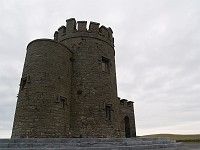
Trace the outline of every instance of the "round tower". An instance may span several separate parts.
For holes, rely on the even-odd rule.
[[[27,50],[25,62],[20,85],[17,104],[14,121],[12,134],[12,138],[31,138],[35,137],[39,138],[52,137],[66,137],[69,130],[70,109],[71,89],[71,63],[70,59],[73,53],[64,45],[53,40],[47,39],[38,39],[40,40],[35,40],[29,43]]]
[[[86,21],[80,21],[76,22],[74,18],[66,20],[67,24],[66,27],[62,26],[55,32],[54,36],[54,40],[64,44],[71,49],[73,53],[72,60],[72,94],[70,113],[70,131],[74,137],[116,137],[120,136],[119,129],[119,122],[118,118],[119,112],[119,102],[117,96],[116,72],[115,69],[115,57],[114,42],[111,28],[107,28],[104,26],[99,27],[99,23],[94,22],[90,22],[88,30]]]

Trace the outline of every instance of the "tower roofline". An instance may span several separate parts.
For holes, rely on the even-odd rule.
[[[114,46],[114,42],[113,33],[112,29],[109,26],[108,28],[102,25],[100,26],[99,27],[100,23],[95,22],[91,21],[89,24],[89,28],[87,28],[87,21],[77,21],[73,18],[71,18],[66,20],[66,26],[64,26],[64,25],[58,28],[58,32],[57,30],[54,35],[54,40],[59,41],[61,41],[67,38],[78,37],[82,36],[86,37],[97,38],[104,41],[108,43],[112,46]]]
[[[42,38],[40,39],[36,39],[30,42],[27,46],[27,49],[33,42],[42,41],[48,41],[53,42],[57,44],[61,45],[65,47],[72,53],[73,53],[71,49],[67,46],[63,44],[52,39]]]

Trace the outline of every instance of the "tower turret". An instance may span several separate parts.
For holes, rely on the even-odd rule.
[[[27,47],[27,52],[23,71],[21,80],[14,122],[12,134],[12,138],[35,137],[66,137],[66,133],[69,128],[70,113],[71,85],[71,64],[70,57],[72,56],[72,52],[64,45],[53,40],[47,39],[38,39],[40,40],[35,40],[29,43]]]
[[[114,137],[118,136],[119,124],[118,125],[119,102],[117,98],[116,74],[115,67],[115,53],[112,32],[111,28],[107,28],[104,26],[99,27],[100,24],[95,22],[90,22],[88,30],[86,27],[88,22],[84,21],[80,21],[76,22],[74,18],[66,20],[67,24],[68,25],[60,27],[56,33],[55,40],[62,43],[71,49],[73,53],[72,72],[72,88],[71,111],[70,129],[73,135],[77,137],[81,136],[84,137]]]

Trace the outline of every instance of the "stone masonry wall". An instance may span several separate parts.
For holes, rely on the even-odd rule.
[[[66,137],[67,133],[69,129],[70,110],[71,88],[71,63],[70,58],[72,54],[67,47],[59,43],[52,40],[43,39],[39,39],[31,42],[27,47],[27,51],[26,58],[19,91],[14,123],[13,127],[12,138],[27,137]]]
[[[33,40],[28,46],[19,92],[12,134],[12,138],[46,138],[69,137],[132,137],[136,136],[134,112],[133,107],[133,103],[118,99],[116,78],[114,40],[111,29],[104,26],[99,27],[99,23],[94,22],[90,22],[88,30],[86,21],[77,21],[73,18],[67,20],[67,25],[59,28],[54,35],[54,40],[46,39]],[[128,126],[127,124],[128,117]]]
[[[78,29],[76,29],[76,21],[73,19],[68,19],[66,27],[62,26],[58,31],[55,39],[61,42],[70,48],[73,52],[73,62],[72,66],[73,70],[72,75],[72,90],[71,113],[71,124],[70,128],[73,136],[78,137],[115,137],[120,136],[118,131],[119,129],[118,115],[119,113],[119,106],[117,96],[116,76],[115,65],[115,54],[112,33],[110,28],[103,27],[103,26],[99,28],[99,23],[90,22],[89,30],[86,29],[86,22],[82,21],[78,23]],[[102,63],[103,59],[106,59],[108,64],[108,71],[102,71]],[[110,106],[110,118],[106,117],[106,108]]]
[[[120,121],[121,127],[120,131],[123,133],[120,133],[126,137],[136,137],[136,133],[135,120],[134,111],[133,102],[131,101],[129,101],[125,99],[121,99],[120,102],[120,116],[121,120]]]

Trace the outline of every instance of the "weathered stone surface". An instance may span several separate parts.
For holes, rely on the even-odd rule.
[[[19,91],[14,123],[12,137],[18,138],[21,137],[62,137],[66,137],[66,130],[69,129],[70,109],[71,87],[71,63],[70,58],[72,54],[67,48],[67,47],[59,43],[52,40],[40,39],[41,40],[36,40],[30,43],[27,48],[27,53]]]
[[[62,26],[54,33],[54,40],[46,39],[33,40],[28,46],[20,87],[13,128],[12,138],[43,138],[74,137],[102,137],[136,137],[134,112],[133,103],[126,100],[121,100],[118,98],[117,91],[115,60],[114,40],[111,29],[104,26],[99,27],[99,23],[91,22],[87,30],[85,21],[79,21],[78,26],[75,19],[72,18],[67,20],[67,26]]]

